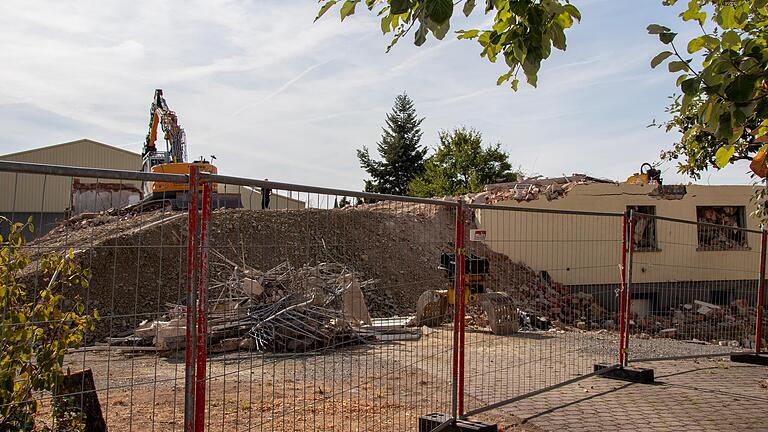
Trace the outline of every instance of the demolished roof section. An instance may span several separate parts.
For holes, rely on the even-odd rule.
[[[570,176],[547,178],[539,176],[527,178],[517,182],[498,183],[487,185],[483,192],[467,195],[468,201],[477,204],[493,204],[513,200],[518,202],[533,201],[543,197],[549,201],[563,197],[577,185],[598,183],[617,184],[615,181],[593,177],[583,174],[574,174]]]

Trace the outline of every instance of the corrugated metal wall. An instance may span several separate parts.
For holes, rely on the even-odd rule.
[[[72,178],[66,177],[5,173],[0,173],[0,213],[22,212],[43,213],[63,213],[70,205]],[[113,169],[134,170],[141,170],[141,158],[140,154],[85,139],[72,142],[1,156],[0,160],[10,160],[24,162]],[[82,179],[84,183],[92,180]],[[104,180],[109,183],[115,180]]]

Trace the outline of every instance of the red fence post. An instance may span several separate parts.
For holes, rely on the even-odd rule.
[[[459,288],[458,268],[459,258],[460,233],[463,227],[462,208],[462,203],[459,199],[456,209],[454,249],[453,296],[454,303],[453,306],[453,332],[452,367],[452,408],[451,415],[453,419],[458,419],[458,397],[459,353],[459,338],[460,328],[459,310],[457,303],[457,295]]]
[[[211,214],[212,186],[210,182],[203,183],[200,239],[199,244],[199,257],[197,277],[197,350],[195,410],[195,432],[203,432],[205,428],[205,403],[207,356],[207,323],[206,319],[207,305],[207,269],[208,261],[207,257],[209,237],[209,230]]]
[[[622,221],[621,252],[620,277],[619,306],[619,317],[618,321],[619,325],[619,339],[618,362],[620,365],[624,366],[624,342],[625,332],[626,312],[625,308],[626,304],[625,300],[626,290],[626,271],[627,249],[627,216],[625,212]]]
[[[623,340],[624,344],[623,351],[622,367],[628,365],[628,356],[630,333],[631,305],[631,291],[633,264],[634,250],[635,217],[633,211],[630,211],[628,236],[627,241],[627,251],[628,257],[627,274],[625,287],[624,304],[624,311],[625,315],[624,332],[625,332]]]
[[[768,231],[763,230],[761,234],[760,264],[759,271],[759,277],[757,301],[756,331],[755,334],[755,346],[756,354],[760,354],[762,349],[763,327],[763,314],[765,301],[764,297],[765,293],[766,253],[766,248],[768,237]]]
[[[191,164],[189,175],[189,187],[188,191],[190,199],[188,210],[187,262],[186,281],[187,304],[186,309],[185,380],[184,421],[184,432],[195,432],[195,389],[196,383],[195,379],[196,367],[196,318],[195,314],[196,296],[196,290],[194,284],[195,262],[197,230],[198,168]]]
[[[465,229],[465,224],[464,209],[460,201],[459,203],[458,210],[460,218],[457,228],[457,251],[456,262],[457,272],[456,277],[458,288],[457,294],[458,300],[459,329],[458,382],[457,394],[458,406],[458,416],[462,417],[464,413],[464,391],[465,357],[464,353],[465,337],[465,282],[464,278],[465,272],[464,245]]]

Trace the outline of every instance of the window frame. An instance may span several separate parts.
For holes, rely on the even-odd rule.
[[[650,227],[650,234],[651,240],[649,241],[650,245],[644,246],[636,245],[635,238],[631,239],[632,251],[635,252],[661,252],[661,248],[659,246],[657,223],[656,216],[656,205],[626,205],[626,211],[628,212],[632,211],[634,217],[644,218],[650,222],[649,229]],[[647,210],[648,209],[652,210],[650,212],[641,210]]]
[[[722,252],[745,251],[753,250],[749,245],[748,236],[746,231],[747,227],[746,206],[742,205],[696,205],[695,211],[697,242],[697,246],[696,251],[703,252]],[[723,231],[728,229],[726,226],[701,220],[700,213],[706,209],[723,209],[728,207],[736,208],[736,213],[735,217],[737,226],[729,229],[733,230],[734,237],[733,241],[741,244],[733,247],[726,247],[715,245],[707,245],[702,242],[702,237],[706,237],[708,233],[701,231],[705,227],[709,227],[709,229]]]

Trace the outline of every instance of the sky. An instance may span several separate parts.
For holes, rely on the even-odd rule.
[[[406,92],[414,101],[418,114],[424,117],[422,144],[434,149],[439,131],[464,126],[480,130],[486,143],[500,142],[514,166],[531,175],[557,176],[579,173],[622,181],[646,162],[656,162],[660,151],[671,146],[678,135],[647,126],[655,119],[664,120],[668,96],[675,92],[675,77],[663,68],[650,69],[649,60],[663,49],[657,38],[647,35],[645,26],[655,22],[680,31],[682,39],[693,30],[677,17],[681,7],[663,7],[660,0],[572,0],[582,13],[583,21],[567,32],[568,50],[556,52],[543,64],[537,89],[521,84],[518,92],[496,84],[496,78],[506,71],[503,62],[492,64],[481,58],[476,42],[456,40],[452,33],[441,42],[430,38],[423,47],[414,47],[411,34],[385,54],[391,36],[382,36],[377,19],[363,8],[342,23],[337,8],[313,24],[319,6],[315,0],[189,0],[151,1],[73,0],[68,2],[3,0],[0,11],[0,154],[85,138],[140,152],[147,129],[154,88],[161,88],[186,131],[190,158],[214,155],[221,174],[358,190],[366,177],[354,152],[363,146],[375,148],[386,116],[396,95]],[[743,164],[704,174],[700,184],[749,184],[748,166]],[[669,163],[661,166],[665,183],[690,183]],[[468,21],[459,19],[452,29],[468,28],[487,21],[480,7]]]

